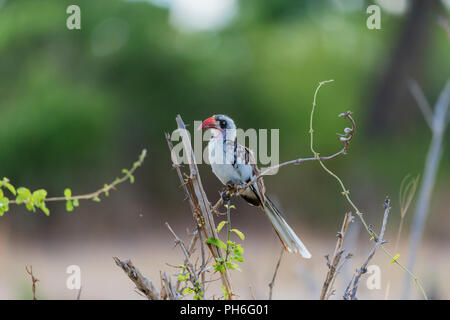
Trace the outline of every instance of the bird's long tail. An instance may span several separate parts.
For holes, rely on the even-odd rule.
[[[263,208],[266,214],[273,226],[285,248],[290,252],[296,253],[300,253],[303,257],[307,259],[311,258],[311,254],[282,216],[281,213],[271,200],[266,196],[265,197],[266,200]]]

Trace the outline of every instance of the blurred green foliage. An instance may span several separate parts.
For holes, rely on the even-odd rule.
[[[365,27],[365,9],[349,12],[339,11],[331,1],[269,1],[249,0],[240,2],[236,18],[223,30],[199,32],[182,32],[170,26],[168,10],[144,1],[123,1],[115,0],[75,1],[82,11],[82,30],[66,29],[66,8],[72,1],[41,0],[6,0],[0,7],[0,173],[9,177],[16,185],[45,184],[50,193],[77,182],[84,185],[96,177],[108,178],[108,172],[132,160],[142,147],[148,147],[150,154],[140,184],[158,205],[167,207],[165,200],[173,195],[181,196],[174,187],[177,178],[170,169],[169,156],[163,133],[175,129],[174,118],[179,112],[187,123],[218,113],[227,113],[243,128],[280,128],[281,161],[300,156],[308,156],[308,124],[314,89],[319,81],[333,78],[335,82],[322,90],[319,97],[315,124],[317,147],[321,154],[333,153],[342,148],[336,136],[348,124],[336,116],[341,112],[353,110],[359,130],[346,157],[329,165],[349,178],[348,185],[369,185],[366,189],[357,187],[356,194],[365,200],[374,189],[384,194],[396,193],[403,175],[421,172],[430,135],[415,106],[410,106],[399,131],[386,138],[374,139],[366,135],[364,124],[375,80],[380,74],[396,40],[403,18],[383,13],[383,30],[371,31]],[[315,220],[332,213],[340,198],[337,186],[315,165],[291,169],[276,178],[267,178],[274,187],[286,189],[286,197],[300,193],[308,195],[294,198],[292,205],[303,207]],[[433,42],[425,61],[424,88],[431,95],[439,92],[449,74],[449,50],[444,33],[436,26],[433,30]],[[448,176],[447,160],[443,173]],[[339,211],[346,205],[339,201]],[[326,196],[330,201],[321,201]]]

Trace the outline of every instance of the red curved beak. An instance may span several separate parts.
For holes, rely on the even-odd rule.
[[[200,130],[204,130],[212,128],[216,128],[216,122],[215,117],[210,117],[203,121],[203,123],[201,125],[198,129]]]

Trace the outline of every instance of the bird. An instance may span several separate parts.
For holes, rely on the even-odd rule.
[[[250,149],[242,145],[237,142],[237,129],[233,120],[225,115],[221,114],[219,115],[214,115],[204,120],[198,129],[201,130],[212,130],[212,135],[208,144],[208,150],[209,162],[213,172],[220,181],[226,186],[245,186],[256,177],[259,176],[260,172],[255,160],[253,153]],[[272,225],[275,231],[282,243],[286,251],[293,253],[300,253],[303,257],[307,259],[311,258],[311,254],[293,230],[288,224],[280,211],[267,195],[265,190],[265,186],[262,178],[260,178],[245,188],[237,188],[240,197],[251,205],[262,208]]]

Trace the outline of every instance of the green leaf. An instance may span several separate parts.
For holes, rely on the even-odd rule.
[[[213,238],[210,238],[206,239],[206,241],[208,244],[214,245],[218,247],[220,247],[226,250],[227,247],[226,246],[224,242],[219,239]]]
[[[72,197],[72,193],[71,189],[67,188],[64,190],[64,195],[67,200],[71,198]]]
[[[74,199],[72,202],[74,207],[78,207],[79,205],[79,200],[78,199]]]
[[[31,196],[31,193],[29,189],[22,187],[21,187],[17,189],[17,194],[18,194],[16,198],[16,202],[19,204],[23,203],[30,200]]]
[[[0,196],[0,216],[3,216],[4,212],[7,212],[9,209],[9,199],[5,197],[4,198],[2,194],[2,196]]]
[[[72,201],[70,200],[69,199],[66,203],[66,209],[68,212],[72,212],[74,208],[73,205]]]
[[[396,262],[400,256],[400,254],[398,254],[393,257],[393,258],[390,262],[390,264],[392,264]]]
[[[37,204],[44,202],[45,199],[47,195],[47,191],[43,189],[39,189],[39,190],[34,191],[32,197],[34,203]]]
[[[132,175],[130,175],[129,180],[130,178],[130,183],[133,184],[135,180],[135,177]]]
[[[237,229],[232,229],[231,231],[235,232],[240,238],[243,242],[245,239],[245,237],[243,233]]]
[[[44,215],[45,213],[48,217],[50,215],[50,211],[49,210],[46,206],[44,202],[43,204],[38,207],[44,212]]]
[[[183,295],[190,295],[193,291],[191,288],[187,287],[183,290]]]
[[[8,179],[5,176],[5,179],[4,177],[1,185],[5,186],[15,197],[17,195],[16,190],[14,186],[10,184]]]
[[[233,257],[229,260],[232,261],[244,262],[244,259],[240,256],[237,256]]]
[[[234,263],[227,263],[228,268],[232,270],[237,270],[241,272],[242,271],[238,265]]]
[[[237,243],[233,251],[236,256],[242,256],[243,252],[244,254],[244,249],[239,245]]]
[[[27,209],[27,210],[35,212],[35,207],[33,203],[31,202],[26,202],[25,205]]]
[[[223,227],[227,222],[228,221],[222,221],[222,223],[221,221],[217,227],[217,232],[220,233],[220,232]]]
[[[100,202],[101,201],[99,197],[97,196],[95,196],[92,200],[96,202]]]

